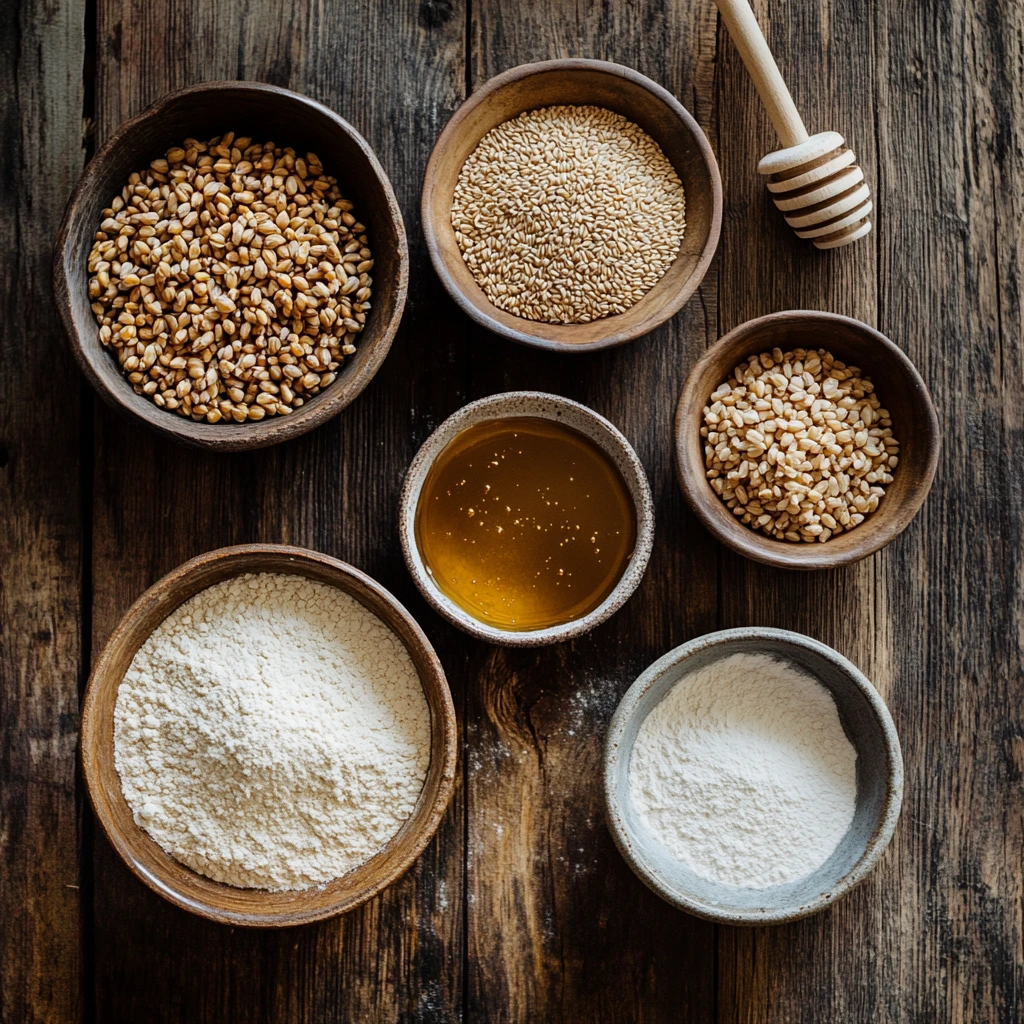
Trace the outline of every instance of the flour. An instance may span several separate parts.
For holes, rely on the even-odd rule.
[[[844,733],[834,700],[819,682],[796,667],[763,655],[735,654],[684,676],[646,718],[639,730],[629,766],[629,794],[642,821],[670,855],[707,879],[729,885],[758,888],[787,883],[810,874],[828,859],[852,822],[856,795],[856,751]]]
[[[115,712],[115,761],[125,797],[138,824],[169,854],[208,877],[237,886],[284,890],[321,885],[352,870],[384,846],[414,811],[430,762],[430,712],[415,668],[402,641],[362,604],[332,587],[292,575],[262,574],[233,578],[206,589],[172,612],[138,651],[119,688]]]

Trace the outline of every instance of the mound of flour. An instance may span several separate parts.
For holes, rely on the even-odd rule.
[[[834,700],[818,681],[792,665],[764,655],[736,654],[704,667],[682,678],[646,718],[638,731],[629,766],[629,792],[642,821],[669,854],[705,878],[728,885],[758,888],[789,882],[810,874],[828,859],[848,829],[854,815],[856,792],[856,751],[844,733]]]
[[[414,811],[430,762],[430,712],[413,663],[402,641],[363,605],[334,588],[293,575],[261,574],[234,578],[205,589],[174,611],[142,645],[119,687],[115,712],[115,763],[136,822],[167,852],[201,874],[236,886],[288,891],[323,884],[357,867],[385,845]]]

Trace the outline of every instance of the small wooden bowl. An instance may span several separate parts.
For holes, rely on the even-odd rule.
[[[854,562],[882,548],[907,527],[926,498],[936,470],[940,441],[938,420],[925,383],[908,357],[890,339],[858,320],[826,312],[787,310],[745,322],[711,346],[692,370],[680,398],[675,423],[676,466],[683,491],[698,518],[719,541],[751,559],[776,567],[808,570],[833,568]],[[877,510],[854,529],[821,543],[808,544],[775,540],[741,523],[713,490],[705,476],[704,441],[700,434],[704,409],[712,393],[746,357],[776,348],[825,348],[846,364],[859,366],[875,385],[881,404],[891,412],[894,433],[900,444],[900,460]]]
[[[616,346],[653,330],[680,310],[702,282],[718,244],[722,215],[722,186],[717,162],[703,130],[677,100],[662,87],[630,68],[598,60],[564,59],[528,64],[510,69],[487,82],[457,110],[438,139],[427,166],[421,201],[421,218],[430,256],[443,285],[462,309],[485,328],[526,345],[561,352],[580,352]],[[451,206],[461,166],[489,130],[524,111],[559,104],[599,106],[615,111],[637,124],[658,143],[679,174],[685,190],[687,227],[679,255],[659,283],[627,312],[583,324],[548,324],[520,318],[495,307],[487,298],[463,260],[451,223]]]
[[[305,96],[267,84],[238,82],[209,82],[167,94],[119,127],[87,166],[70,199],[56,241],[53,272],[55,297],[73,353],[88,380],[107,404],[133,414],[163,434],[185,443],[207,449],[234,451],[263,447],[299,436],[336,415],[366,387],[386,357],[404,309],[408,283],[408,251],[402,216],[387,176],[366,141],[347,122],[325,106]],[[202,140],[230,131],[320,155],[326,172],[338,177],[339,187],[365,225],[375,261],[372,306],[354,355],[346,360],[335,382],[289,415],[239,424],[198,422],[161,408],[133,391],[110,352],[102,347],[88,294],[87,261],[102,214],[130,176],[188,136]]]
[[[137,877],[156,892],[183,909],[229,925],[279,927],[303,924],[337,915],[360,905],[399,878],[420,854],[436,830],[452,795],[457,760],[455,712],[444,672],[426,636],[403,606],[377,582],[346,563],[316,552],[283,545],[254,544],[214,550],[185,563],[152,586],[133,605],[112,634],[90,677],[82,710],[80,752],[83,773],[93,809],[109,841]],[[196,873],[166,853],[136,823],[123,795],[114,759],[114,709],[119,686],[137,650],[166,616],[201,590],[235,575],[264,572],[298,575],[335,587],[358,600],[399,636],[407,648],[419,674],[431,714],[431,762],[415,811],[385,848],[356,869],[322,887],[283,892],[236,888]]]

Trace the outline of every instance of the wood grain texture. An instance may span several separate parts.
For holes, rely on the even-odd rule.
[[[434,426],[465,399],[465,334],[449,305],[424,283],[430,271],[415,212],[428,148],[462,97],[464,13],[451,5],[298,4],[285,0],[262,0],[242,6],[188,0],[170,5],[99,0],[98,126],[100,141],[123,119],[169,89],[204,80],[233,77],[266,81],[309,94],[339,112],[366,137],[394,184],[410,236],[413,295],[389,357],[367,390],[336,419],[301,439],[260,453],[221,456],[185,451],[100,409],[97,417],[94,603],[95,642],[102,643],[128,606],[150,583],[188,557],[225,543],[284,540],[340,557],[376,578],[425,623],[451,679],[457,708],[461,705],[458,647],[429,630],[430,619],[403,567],[397,539],[397,501],[404,468]],[[96,1018],[103,1021],[450,1021],[461,1016],[462,919],[458,911],[462,882],[461,796],[458,792],[438,836],[406,877],[363,907],[333,922],[270,934],[226,929],[178,911],[137,883],[103,840],[95,843]]]
[[[0,510],[0,630],[0,1022],[78,1021],[80,1005],[80,915],[75,763],[81,636],[81,515],[79,446],[81,382],[61,335],[50,292],[50,248],[65,202],[85,160],[82,142],[84,3],[71,1],[48,8],[29,2],[9,2],[0,8],[0,115],[5,143],[0,151],[0,252],[4,253],[0,303]]]
[[[656,506],[655,548],[645,579],[628,604],[602,628],[577,641],[533,653],[477,648],[467,695],[468,1019],[494,1021],[712,1021],[714,1012],[714,927],[674,911],[647,890],[617,854],[602,818],[601,757],[605,729],[618,700],[642,669],[667,649],[715,627],[715,550],[685,508],[670,464],[673,410],[688,369],[716,335],[717,268],[714,262],[700,289],[681,314],[649,336],[620,349],[563,358],[520,348],[477,331],[472,350],[472,396],[525,387],[551,390],[583,402],[612,420],[634,445],[648,473]],[[472,73],[474,85],[515,64],[552,57],[589,56],[630,65],[668,89],[699,122],[716,150],[717,124],[712,106],[716,16],[712,5],[695,2],[518,4],[473,0]]]
[[[759,24],[747,0],[716,0],[716,4],[733,45],[743,61],[768,117],[775,128],[781,146],[788,148],[805,143],[808,139],[808,132],[776,63]]]
[[[824,309],[855,317],[877,327],[899,346],[906,346],[904,325],[878,319],[876,245],[884,227],[848,249],[820,253],[795,237],[773,204],[755,168],[761,157],[778,146],[742,63],[723,28],[720,32],[721,81],[717,99],[730,144],[722,150],[723,183],[734,213],[723,232],[720,330],[724,333],[751,317],[787,308]],[[879,976],[888,952],[899,948],[899,883],[891,847],[867,882],[834,907],[809,920],[774,929],[718,929],[718,1019],[729,1024],[773,1024],[784,1021],[889,1020],[888,990]],[[887,553],[835,571],[801,574],[760,566],[723,550],[720,555],[721,626],[768,625],[798,630],[830,644],[855,663],[891,702],[894,686],[892,609],[883,580]],[[810,132],[827,128],[839,131],[858,154],[868,180],[875,181],[874,139],[874,42],[871,22],[858,4],[842,0],[792,6],[762,0],[753,7]],[[928,507],[892,547],[916,544]],[[902,841],[908,818],[906,806],[893,844]],[[894,715],[901,740],[904,736],[897,705]],[[908,779],[906,800],[914,800],[913,783]],[[922,585],[908,576],[902,586]],[[879,199],[881,221],[887,205]]]
[[[1019,12],[1009,4],[878,4],[873,11],[844,0],[785,11],[774,1],[756,6],[810,129],[836,128],[858,152],[877,197],[876,232],[845,252],[805,256],[751,175],[767,132],[737,57],[724,42],[722,102],[737,114],[734,144],[722,162],[726,192],[742,220],[729,220],[723,245],[722,329],[782,305],[828,308],[873,322],[908,353],[931,388],[944,438],[936,485],[918,518],[892,545],[856,567],[799,578],[722,556],[723,624],[786,625],[827,641],[859,665],[889,701],[903,744],[907,777],[903,813],[892,847],[868,882],[845,901],[816,919],[778,930],[720,931],[719,1009],[722,1022],[833,1021],[1016,1021],[1022,1012],[1021,859],[1021,777],[1020,536],[1021,482],[1005,466],[1022,451],[1019,292],[1021,161],[1021,41]]]
[[[877,10],[875,17],[879,187],[879,303],[881,323],[900,324],[906,349],[931,383],[946,439],[936,489],[921,525],[881,561],[887,603],[893,610],[891,697],[909,757],[905,816],[896,853],[899,922],[886,945],[896,950],[879,982],[896,995],[896,1012],[911,1020],[1018,1021],[1024,1016],[1024,669],[1022,656],[1024,601],[1024,477],[1018,469],[1024,447],[1024,360],[1021,317],[1022,206],[1024,179],[1024,11],[1011,1],[926,9],[911,6]]]
[[[821,254],[793,236],[756,173],[759,159],[777,146],[773,130],[712,5],[696,0],[468,0],[275,0],[230,4],[204,0],[96,0],[98,140],[166,90],[212,78],[250,78],[305,91],[349,119],[374,148],[395,187],[410,239],[411,287],[404,322],[381,372],[352,406],[316,432],[269,451],[228,456],[184,450],[99,407],[79,419],[80,380],[62,343],[49,295],[49,244],[81,162],[84,0],[16,1],[0,12],[0,114],[8,143],[0,160],[0,251],[8,254],[0,297],[0,487],[3,639],[0,666],[0,1022],[29,1021],[462,1021],[923,1022],[1012,1023],[1024,1017],[1024,672],[1021,623],[1024,619],[1024,357],[1021,334],[1021,226],[1024,210],[1024,12],[1009,0],[923,3],[756,0],[753,6],[809,131],[839,130],[857,153],[877,202],[873,234],[849,249]],[[437,837],[402,881],[341,920],[275,933],[228,929],[178,911],[137,882],[101,837],[89,842],[79,878],[74,768],[83,621],[97,651],[132,601],[159,576],[200,551],[243,541],[291,541],[352,562],[394,592],[426,629],[448,673],[464,733],[464,776]],[[647,663],[682,641],[717,628],[751,623],[800,630],[834,645],[873,680],[888,700],[902,739],[906,770],[905,808],[892,846],[865,885],[819,917],[773,930],[714,927],[674,911],[647,891],[618,856],[601,818],[600,769],[603,733],[619,697]],[[722,170],[726,202],[720,251],[695,298],[670,323],[621,349],[567,358],[526,349],[474,328],[442,293],[421,238],[417,199],[428,152],[468,88],[517,63],[567,56],[594,57],[631,65],[675,94],[708,134]],[[671,469],[672,413],[687,373],[710,342],[746,319],[785,308],[828,309],[870,322],[906,351],[931,387],[944,440],[937,482],[919,517],[888,548],[853,566],[805,575],[767,568],[718,548],[687,509]],[[613,421],[634,445],[651,479],[657,519],[654,555],[639,591],[607,625],[581,640],[540,651],[504,651],[465,639],[427,608],[401,564],[396,509],[405,466],[434,427],[468,399],[516,387],[553,391],[586,403]],[[81,498],[93,490],[91,544],[81,544]]]

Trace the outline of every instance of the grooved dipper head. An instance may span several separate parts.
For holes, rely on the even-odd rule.
[[[845,147],[845,139],[837,132],[824,132],[813,136],[795,146],[768,154],[759,162],[758,172],[768,176],[768,187],[778,208],[783,211],[786,220],[799,237],[809,239],[820,249],[838,248],[849,244],[870,233],[872,204],[869,188],[853,151]]]

